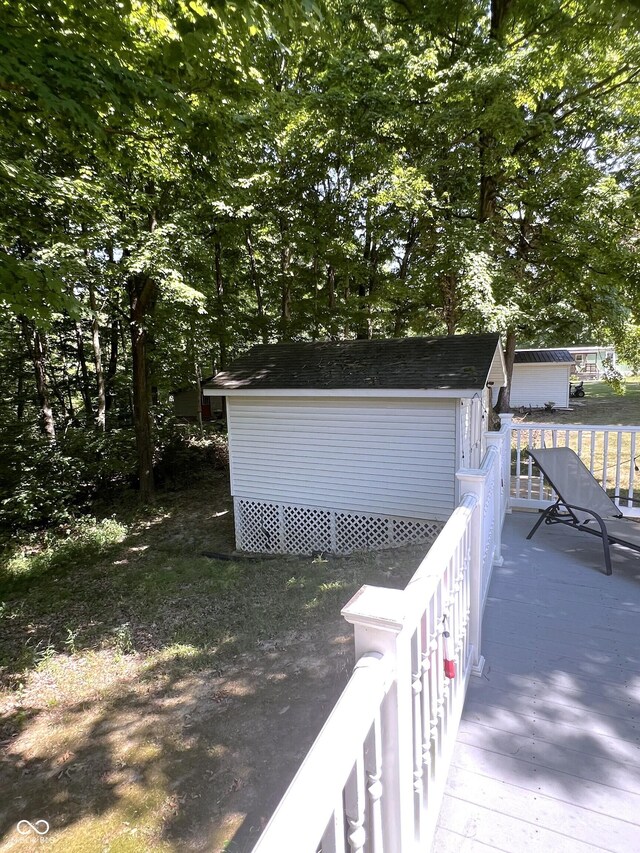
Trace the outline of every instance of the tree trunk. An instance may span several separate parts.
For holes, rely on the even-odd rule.
[[[100,344],[99,324],[94,286],[91,279],[88,284],[90,305],[92,316],[92,342],[94,357],[98,398],[98,409],[96,419],[96,424],[100,430],[104,432],[106,427],[106,393],[105,378],[103,369],[101,343]]]
[[[251,228],[248,225],[245,230],[245,244],[247,249],[249,260],[250,279],[256,296],[258,322],[261,336],[264,344],[268,344],[268,333],[265,322],[263,297],[254,253]]]
[[[507,331],[505,351],[505,362],[507,377],[507,382],[506,386],[500,389],[495,409],[496,413],[505,413],[509,411],[510,407],[510,393],[516,347],[516,331],[511,329]]]
[[[457,282],[457,278],[454,273],[443,275],[443,284],[442,288],[443,296],[443,319],[446,325],[447,331],[447,335],[454,335],[457,329],[458,317]]]
[[[24,396],[24,377],[22,351],[21,351],[18,364],[16,399],[16,418],[20,423],[24,418],[25,399]]]
[[[72,382],[69,374],[66,355],[68,342],[64,335],[64,328],[61,328],[58,337],[58,351],[60,355],[62,379],[61,385],[57,383],[54,371],[50,371],[50,378],[52,389],[56,397],[60,402],[62,415],[65,422],[65,428],[75,420],[75,412],[72,389]]]
[[[194,367],[196,381],[197,403],[197,420],[201,436],[204,432],[203,428],[202,409],[202,380],[200,367],[196,360]]]
[[[142,274],[131,277],[128,284],[130,311],[130,327],[132,354],[133,405],[134,425],[138,460],[139,490],[141,500],[145,503],[152,502],[155,489],[153,470],[153,440],[151,424],[151,391],[149,377],[147,354],[148,331],[146,326],[148,315],[155,301],[156,284],[153,279]]]
[[[335,270],[331,263],[327,268],[328,305],[330,318],[329,321],[329,332],[331,340],[338,340],[339,335],[338,331],[337,314],[337,300]]]
[[[370,305],[367,298],[371,293],[374,286],[372,268],[376,261],[376,246],[371,231],[369,208],[367,203],[365,214],[365,228],[363,254],[363,260],[368,273],[366,281],[360,280],[358,284],[358,294],[359,300],[358,309],[359,317],[356,332],[356,339],[371,339]]]
[[[291,285],[289,275],[291,255],[291,251],[286,236],[288,228],[284,220],[280,218],[280,230],[281,238],[280,261],[281,295],[281,338],[286,341],[289,337],[289,329],[291,318]]]
[[[52,443],[56,441],[55,421],[53,415],[46,378],[45,366],[46,350],[46,338],[23,316],[21,320],[22,329],[27,349],[33,364],[36,389],[40,408],[40,425],[43,432]]]
[[[494,157],[496,144],[496,139],[491,133],[480,130],[479,137],[480,179],[478,205],[478,218],[480,222],[485,222],[494,218],[497,206],[499,166]],[[503,42],[505,25],[513,0],[491,0],[489,39],[497,45]]]
[[[494,218],[497,206],[497,195],[498,187],[495,172],[498,166],[492,160],[495,139],[492,135],[485,132],[480,132],[479,139],[480,162],[481,170],[478,209],[478,218],[481,223]]]
[[[411,216],[403,254],[398,273],[398,279],[402,285],[404,295],[400,297],[400,302],[397,306],[394,312],[394,322],[393,337],[397,338],[404,335],[407,325],[407,316],[411,307],[411,301],[408,297],[406,287],[406,283],[410,266],[411,257],[419,235],[416,216]]]
[[[214,261],[215,269],[216,297],[218,312],[219,336],[219,350],[220,354],[219,361],[221,370],[225,369],[227,362],[226,327],[226,314],[224,302],[224,282],[222,274],[221,259],[221,242],[216,238],[214,245]]]
[[[85,411],[85,419],[87,426],[90,422],[92,417],[92,402],[84,346],[84,341],[82,325],[79,321],[75,321],[75,328],[76,346],[81,379],[81,394]]]
[[[110,351],[105,384],[105,409],[108,411],[111,407],[115,394],[113,387],[117,368],[119,341],[120,324],[118,318],[114,318],[111,325],[110,342]]]
[[[513,2],[513,0],[491,0],[490,38],[500,41],[502,38],[503,28]]]
[[[352,275],[348,274],[346,278],[346,281],[343,292],[343,298],[345,309],[345,314],[350,302],[350,297],[352,289],[351,285],[355,283]],[[351,330],[348,320],[345,320],[343,328],[343,339],[349,339]]]

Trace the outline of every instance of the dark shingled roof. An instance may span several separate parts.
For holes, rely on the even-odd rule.
[[[567,349],[544,349],[536,350],[532,349],[530,350],[516,350],[515,357],[515,363],[521,364],[556,363],[573,363],[574,359]]]
[[[499,339],[498,334],[482,334],[432,338],[409,338],[385,340],[351,340],[335,342],[289,343],[256,346],[233,363],[229,369],[218,374],[206,387],[210,389],[240,390],[245,389],[356,389],[369,388],[392,389],[481,389],[485,386]]]

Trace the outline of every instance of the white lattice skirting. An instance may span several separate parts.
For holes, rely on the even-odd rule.
[[[359,550],[372,550],[400,546],[412,543],[425,543],[434,541],[443,526],[443,522],[427,520],[267,502],[253,499],[235,497],[234,502],[236,544],[239,550],[260,553],[310,554],[315,552],[344,554]]]

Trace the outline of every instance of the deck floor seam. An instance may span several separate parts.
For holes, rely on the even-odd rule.
[[[570,708],[576,711],[586,711],[587,709],[574,705],[558,702],[542,697],[533,697],[528,694],[515,690],[505,690],[504,688],[492,687],[492,691],[504,693],[509,696],[520,697],[530,699],[532,703],[539,703],[538,708],[542,707],[546,705],[556,706],[560,708]],[[618,720],[622,720],[631,724],[635,729],[635,724],[639,723],[640,721],[634,717],[611,714],[607,714],[601,711],[596,711],[597,716]],[[481,702],[475,692],[469,696],[474,696],[479,703],[487,704],[491,707],[502,707],[491,703]],[[620,704],[624,704],[619,700],[610,700]],[[629,700],[629,704],[632,704],[632,700]],[[638,729],[640,738],[640,726]]]
[[[506,735],[534,740],[539,743],[551,746],[557,746],[572,752],[582,755],[592,755],[592,753],[587,751],[570,746],[563,742],[550,740],[546,738],[527,734],[522,734],[477,720],[473,720],[467,717],[463,716],[463,721],[473,725],[481,726]],[[599,759],[613,762],[624,766],[629,765],[636,768],[640,762],[640,744],[634,744],[623,739],[611,738],[621,743],[625,743],[636,748],[639,753],[638,758],[634,760],[630,758],[627,760],[605,756],[599,756]],[[584,731],[575,726],[571,726],[576,731]],[[512,712],[515,714],[519,712]]]
[[[452,799],[456,799],[467,804],[495,812],[509,818],[514,817],[507,812],[492,806],[485,806],[481,803],[476,803],[463,797],[461,797],[457,794],[447,791],[446,795]],[[518,816],[516,820],[520,823],[555,834],[563,838],[567,838],[571,839],[575,837],[553,828]],[[610,849],[594,843],[581,841],[582,844],[586,844],[596,850],[602,850],[610,853]],[[592,810],[584,809],[590,811]]]
[[[588,782],[600,787],[605,788],[636,797],[640,800],[640,791],[631,790],[614,785],[592,778],[571,773],[567,771],[558,769],[542,762],[523,758],[509,751],[503,751],[473,744],[468,744],[463,741],[458,741],[459,744],[483,751],[491,754],[505,757],[520,762],[529,766],[539,768],[584,782]]]

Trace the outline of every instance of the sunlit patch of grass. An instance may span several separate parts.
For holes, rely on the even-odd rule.
[[[316,588],[317,594],[305,604],[305,610],[310,611],[317,611],[318,608],[324,606],[332,607],[339,595],[341,601],[347,601],[349,591],[354,592],[358,586],[354,583],[344,579],[334,581],[320,583]]]
[[[102,814],[85,816],[69,827],[57,830],[54,815],[51,821],[52,830],[47,837],[47,847],[55,851],[79,853],[94,853],[105,849],[112,853],[174,853],[177,849],[173,844],[162,838],[163,823],[162,808],[168,796],[164,785],[146,785],[134,784],[120,790],[120,798],[116,806]]]
[[[5,591],[11,591],[16,582],[54,572],[63,572],[73,569],[80,563],[90,564],[123,542],[127,533],[127,528],[119,521],[109,518],[98,521],[92,518],[85,518],[71,526],[64,528],[55,534],[44,534],[39,542],[24,544],[6,559],[0,571],[0,580]]]
[[[136,764],[145,765],[161,757],[162,753],[160,745],[146,742],[144,743],[138,743],[132,746],[126,753],[126,758],[129,763]]]
[[[23,670],[20,692],[22,699],[35,707],[55,709],[68,703],[88,702],[103,697],[120,688],[124,682],[136,676],[142,665],[142,661],[134,656],[123,656],[115,654],[108,649],[97,651],[86,650],[81,654],[53,653],[45,658],[34,668]],[[5,691],[6,699],[10,698],[15,691]]]
[[[331,582],[322,583],[318,586],[318,590],[320,593],[341,592],[347,587],[347,583],[343,580]]]
[[[201,653],[201,649],[192,644],[180,643],[173,643],[166,646],[154,656],[154,661],[177,660],[187,660],[196,657]]]

